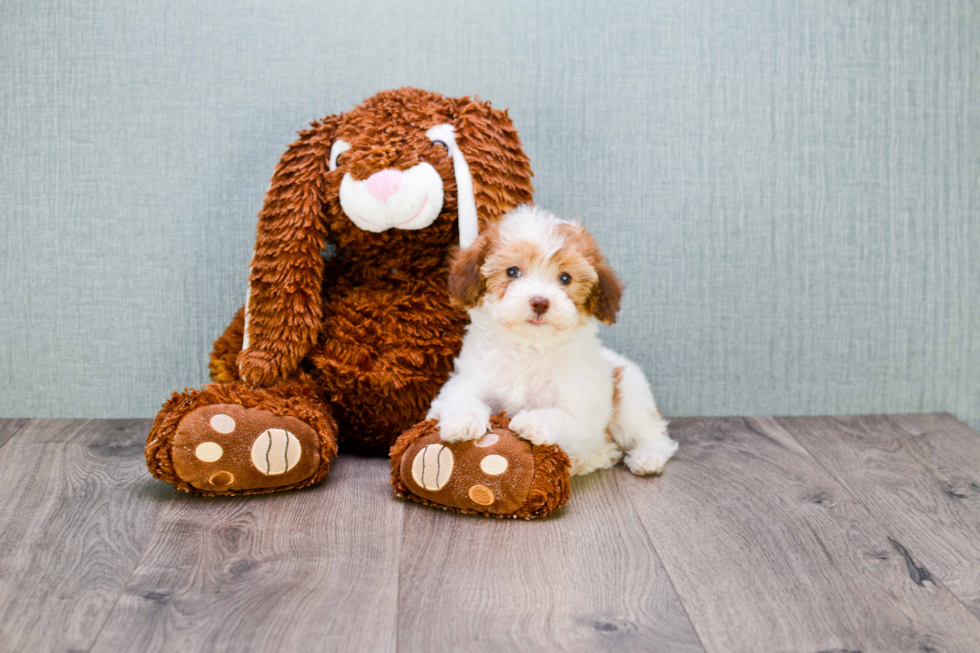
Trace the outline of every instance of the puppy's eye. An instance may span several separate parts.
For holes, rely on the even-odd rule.
[[[518,279],[521,275],[521,270],[517,267],[511,267],[506,270],[507,276],[512,279]]]
[[[572,277],[567,273],[562,272],[559,276],[559,282],[563,285],[568,285],[572,282]]]

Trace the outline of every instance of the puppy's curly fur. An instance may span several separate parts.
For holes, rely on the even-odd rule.
[[[637,364],[601,346],[597,333],[599,323],[612,324],[619,309],[622,286],[593,239],[580,224],[564,221],[545,211],[527,206],[519,208],[485,231],[470,247],[457,253],[451,269],[449,287],[456,304],[468,309],[471,320],[453,374],[432,404],[427,417],[439,421],[441,439],[452,443],[481,437],[491,427],[490,415],[500,410],[511,416],[510,429],[536,445],[558,445],[570,456],[573,475],[613,465],[626,453],[626,463],[635,474],[659,473],[678,446],[667,434],[667,424],[656,406],[650,386]]]

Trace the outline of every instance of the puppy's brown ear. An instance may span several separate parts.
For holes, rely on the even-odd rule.
[[[600,321],[607,325],[611,325],[615,323],[620,307],[623,285],[614,271],[604,261],[594,266],[598,279],[590,296],[590,312]]]
[[[456,248],[453,253],[450,266],[449,281],[449,294],[454,305],[467,310],[477,305],[485,289],[485,282],[480,271],[485,260],[489,242],[488,234],[481,234],[467,249]]]

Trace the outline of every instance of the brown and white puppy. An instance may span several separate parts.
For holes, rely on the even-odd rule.
[[[622,285],[583,226],[534,207],[521,206],[481,234],[471,246],[455,254],[448,283],[453,300],[468,310],[471,319],[451,376],[432,404],[427,417],[438,420],[442,439],[451,442],[480,438],[490,429],[490,415],[503,410],[511,417],[510,429],[535,444],[558,444],[571,458],[573,475],[612,466],[626,453],[626,463],[635,474],[659,473],[678,446],[667,434],[667,424],[656,406],[650,387],[638,365],[600,345],[598,323],[613,324],[619,309]]]

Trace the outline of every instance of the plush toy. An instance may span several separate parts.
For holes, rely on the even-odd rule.
[[[458,243],[466,246],[507,211],[532,199],[531,167],[508,115],[475,98],[454,99],[418,89],[404,88],[377,94],[349,112],[314,122],[286,151],[276,168],[259,220],[246,302],[215,344],[210,363],[212,381],[206,388],[176,393],[163,406],[148,436],[145,452],[150,473],[187,492],[211,495],[253,494],[304,487],[324,479],[339,449],[387,453],[399,434],[423,419],[429,404],[447,378],[460,345],[467,315],[450,304],[447,288],[449,250]],[[528,503],[541,478],[511,490],[516,511],[543,513]],[[528,449],[531,469],[543,454]],[[455,470],[463,474],[466,466],[461,459]],[[423,424],[410,431],[435,428]]]
[[[569,457],[556,445],[535,445],[519,437],[508,428],[509,419],[500,414],[491,417],[492,430],[479,439],[461,442],[443,442],[437,424],[433,419],[418,424],[400,437],[391,450],[391,481],[397,496],[410,499],[420,503],[467,514],[481,514],[500,518],[529,519],[547,516],[561,508],[569,499]]]

